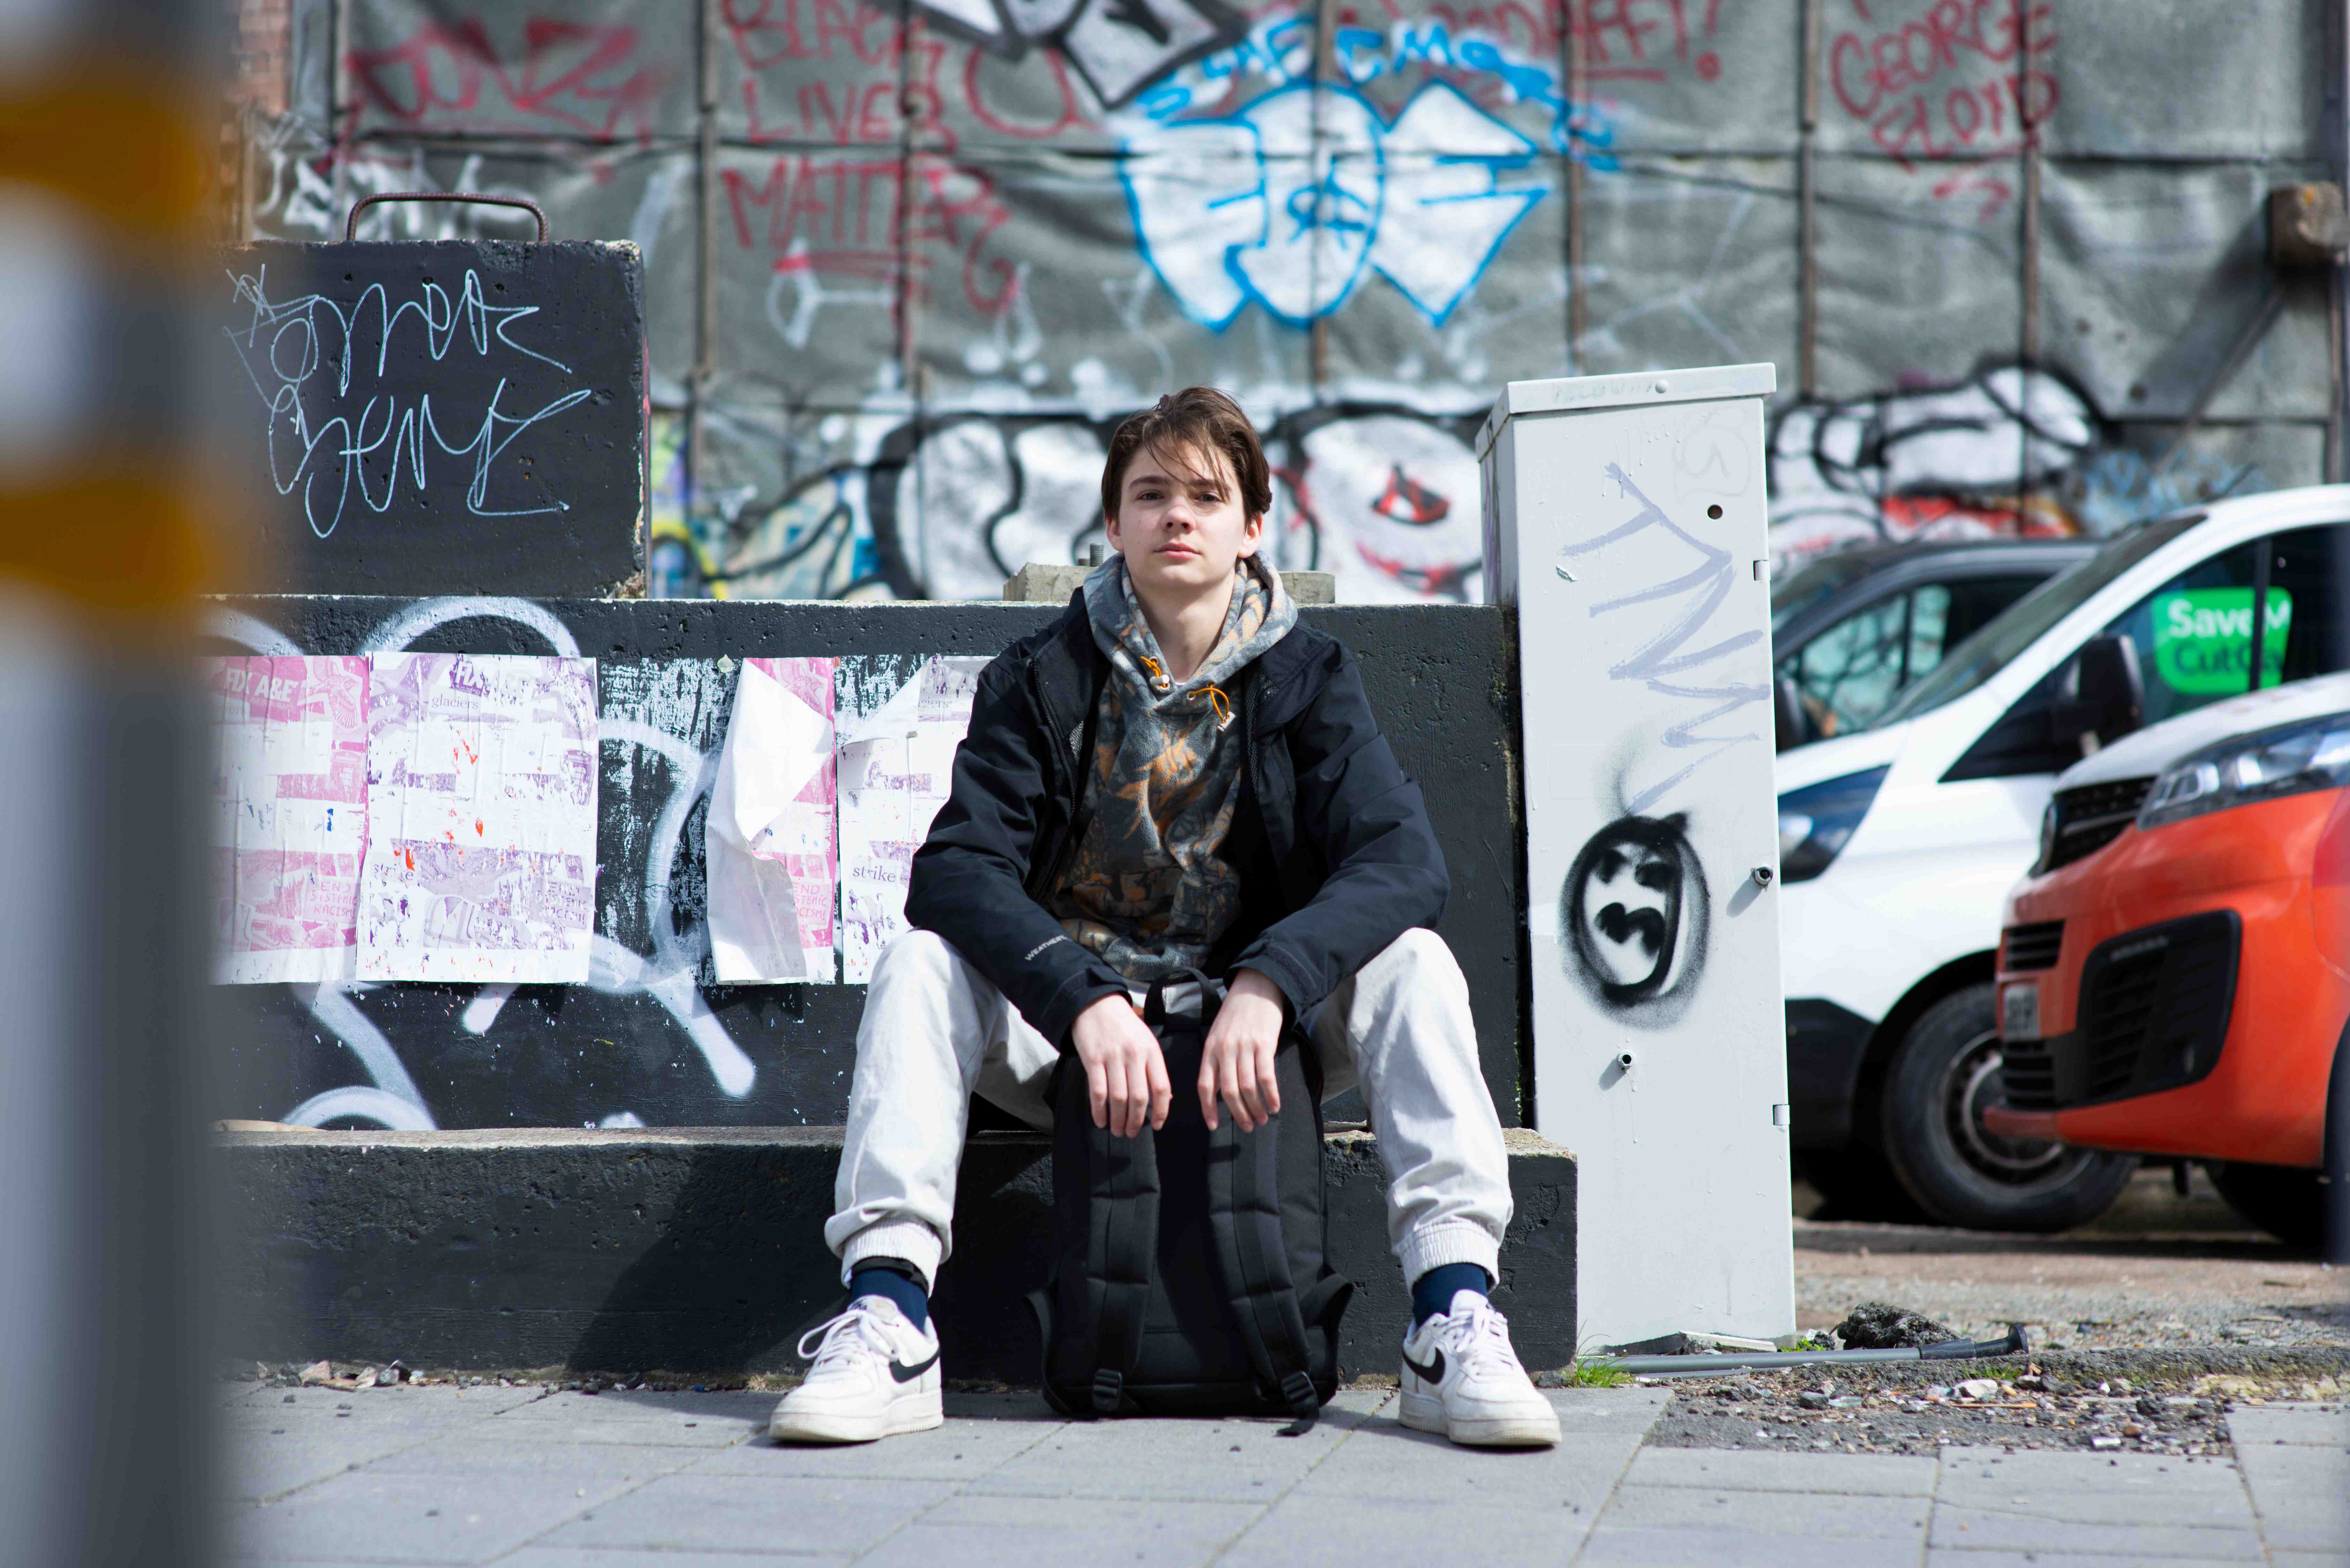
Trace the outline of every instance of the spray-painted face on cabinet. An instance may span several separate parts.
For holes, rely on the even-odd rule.
[[[1686,818],[1678,814],[1660,819],[1629,815],[1608,825],[1587,842],[1572,867],[1562,893],[1562,925],[1566,933],[1570,971],[1600,1003],[1645,1026],[1662,1026],[1675,1021],[1686,1008],[1705,960],[1707,894],[1703,872],[1685,835]]]

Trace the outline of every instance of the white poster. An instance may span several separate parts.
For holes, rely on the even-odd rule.
[[[371,831],[360,890],[358,971],[361,979],[472,982],[577,983],[588,980],[596,870],[598,720],[594,659],[401,652],[371,656],[367,798]]]
[[[803,981],[831,983],[837,976],[835,907],[838,891],[835,807],[834,658],[752,659],[742,664],[704,834],[714,979],[721,983]]]
[[[843,981],[866,983],[882,950],[907,929],[904,909],[911,859],[950,790],[954,754],[967,730],[979,674],[990,660],[974,657],[853,656],[841,660],[836,690]]]
[[[215,731],[212,856],[215,905],[214,980],[226,983],[341,981],[352,974],[360,869],[368,830],[366,773],[369,666],[364,658],[283,656],[214,659],[204,661]]]

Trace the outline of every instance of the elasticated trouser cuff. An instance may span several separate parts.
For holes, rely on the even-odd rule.
[[[841,1250],[841,1282],[847,1287],[855,1270],[867,1259],[885,1257],[906,1262],[919,1272],[919,1282],[928,1293],[933,1287],[945,1251],[939,1234],[920,1221],[893,1221],[868,1226],[850,1238]]]
[[[1434,1267],[1452,1263],[1471,1263],[1484,1270],[1489,1276],[1498,1280],[1498,1241],[1481,1225],[1470,1220],[1450,1219],[1438,1220],[1405,1233],[1397,1249],[1407,1286]]]

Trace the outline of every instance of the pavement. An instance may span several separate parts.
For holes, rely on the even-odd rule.
[[[1471,1452],[1399,1426],[1391,1389],[1347,1388],[1310,1435],[1286,1439],[1273,1420],[1064,1422],[1031,1393],[951,1393],[941,1430],[847,1449],[780,1448],[762,1435],[775,1393],[393,1385],[358,1392],[250,1383],[222,1386],[227,1560],[239,1563],[498,1563],[506,1568],[739,1568],[753,1562],[913,1563],[1430,1563],[1483,1558],[1515,1563],[1929,1564],[1929,1568],[2254,1563],[2350,1565],[2350,1415],[2340,1403],[2239,1405],[2229,1412],[2226,1451],[2199,1456],[2028,1450],[1951,1443],[1931,1456],[1664,1446],[1652,1438],[1670,1394],[1656,1386],[1554,1389],[1565,1437],[1555,1450]]]

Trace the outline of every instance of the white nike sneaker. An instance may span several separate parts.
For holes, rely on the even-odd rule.
[[[815,1340],[814,1362],[804,1382],[783,1397],[771,1418],[769,1435],[777,1441],[799,1443],[859,1443],[940,1427],[943,1421],[939,1344],[933,1325],[917,1329],[893,1302],[874,1295],[854,1299],[847,1311],[802,1336],[796,1351],[806,1357]]]
[[[1554,1446],[1561,1439],[1557,1413],[1534,1386],[1510,1343],[1505,1317],[1482,1294],[1467,1290],[1457,1292],[1447,1313],[1432,1315],[1407,1335],[1399,1376],[1402,1425],[1412,1429],[1446,1434],[1455,1443],[1470,1446],[1516,1447]]]

